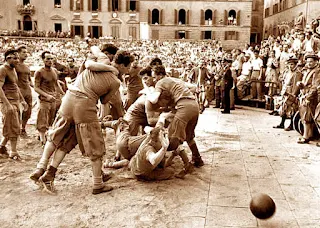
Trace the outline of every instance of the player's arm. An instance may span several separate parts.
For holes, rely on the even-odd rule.
[[[162,132],[160,132],[160,136],[159,136],[161,143],[162,146],[160,150],[156,152],[153,151],[155,150],[149,150],[146,155],[146,159],[150,162],[153,167],[156,168],[160,163],[163,159],[165,155],[169,144],[169,140],[166,138]]]
[[[155,106],[150,102],[147,99],[145,102],[145,110],[147,118],[148,124],[151,126],[155,126],[158,121],[160,114],[161,113],[157,110],[155,110]]]
[[[157,90],[154,91],[149,93],[147,93],[147,100],[153,104],[156,104],[158,101],[161,94],[161,91]]]
[[[91,71],[102,72],[111,72],[116,75],[120,74],[119,73],[119,71],[114,67],[110,65],[108,65],[104,63],[96,62],[92,60],[86,60],[85,64],[85,68]]]
[[[6,76],[6,73],[3,67],[2,69],[1,67],[0,72],[0,98],[3,103],[6,107],[9,107],[6,109],[12,109],[13,111],[13,108],[9,101],[5,95],[5,94],[2,88],[4,84]]]

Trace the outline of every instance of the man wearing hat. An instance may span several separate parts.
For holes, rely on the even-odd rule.
[[[230,68],[232,61],[231,59],[227,58],[226,57],[223,61],[224,72],[223,77],[223,96],[222,105],[224,109],[221,113],[226,114],[230,114],[230,90],[232,89],[233,85],[233,80],[232,73]]]
[[[320,84],[320,71],[318,65],[318,56],[313,53],[309,53],[304,56],[306,62],[305,66],[307,70],[303,73],[302,81],[297,82],[297,86],[299,87],[300,91],[300,103],[299,110],[304,129],[303,137],[300,137],[297,142],[303,144],[309,142],[313,136],[314,123],[314,119],[313,119],[315,111],[318,101],[317,92],[317,88]]]
[[[298,59],[294,56],[290,56],[288,60],[286,61],[287,69],[283,74],[284,81],[282,89],[280,94],[283,98],[282,103],[280,110],[281,122],[279,125],[273,127],[283,129],[287,131],[289,131],[293,129],[293,118],[294,114],[298,111],[298,104],[297,97],[299,94],[300,90],[298,86],[297,87],[297,82],[302,80],[302,73],[297,67]],[[287,118],[290,118],[291,121],[289,127],[285,128],[284,127],[284,123]]]

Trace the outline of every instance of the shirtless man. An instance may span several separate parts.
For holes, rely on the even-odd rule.
[[[164,168],[159,168],[159,164],[163,161],[164,158],[169,145],[169,141],[165,135],[161,127],[157,127],[152,129],[145,140],[141,144],[136,153],[132,158],[129,164],[130,169],[132,173],[139,179],[150,181],[155,180],[165,180],[171,178],[174,174],[174,170],[169,167]]]
[[[93,187],[92,194],[97,194],[112,190],[112,187],[103,184],[102,169],[102,158],[105,153],[105,147],[100,125],[97,115],[96,104],[99,98],[103,104],[108,102],[119,88],[120,82],[108,65],[109,61],[106,57],[107,63],[102,59],[98,59],[98,63],[91,61],[86,61],[86,69],[77,78],[73,86],[70,87],[63,100],[54,124],[53,129],[49,132],[48,139],[44,149],[44,153],[50,156],[54,151],[54,156],[47,171],[43,174],[43,170],[37,169],[35,173],[37,176],[42,175],[39,179],[39,181],[47,192],[51,193],[55,192],[53,184],[57,168],[64,158],[66,154],[72,150],[77,144],[84,155],[90,158],[92,166],[93,176]],[[128,72],[133,58],[128,52],[120,51],[116,55],[112,64],[120,74],[124,74]],[[36,175],[32,174],[31,179]]]
[[[6,61],[4,65],[0,66],[0,97],[2,117],[3,128],[2,132],[3,138],[0,144],[0,154],[3,156],[8,156],[13,159],[17,160],[21,158],[20,157],[17,151],[17,141],[20,134],[20,106],[19,108],[20,101],[24,108],[24,112],[28,108],[26,103],[21,93],[17,84],[18,82],[18,78],[15,70],[15,66],[19,64],[19,59],[18,50],[10,49],[5,52],[4,57]],[[10,154],[7,153],[6,145],[8,141],[10,141],[11,149]]]
[[[26,46],[21,46],[17,48],[17,50],[19,54],[19,60],[20,60],[19,64],[15,66],[16,71],[18,78],[18,85],[22,95],[28,106],[28,109],[22,113],[21,135],[22,136],[26,136],[27,134],[25,129],[27,123],[31,116],[32,108],[32,94],[31,87],[33,87],[33,84],[31,80],[31,75],[30,70],[26,64],[23,62],[27,59],[28,55],[28,54]]]
[[[199,167],[204,165],[196,144],[194,139],[195,135],[195,127],[196,127],[199,115],[199,106],[196,100],[196,98],[192,93],[188,87],[182,80],[168,77],[165,77],[157,82],[155,86],[155,91],[147,95],[148,97],[147,109],[151,109],[149,103],[153,104],[157,104],[160,100],[160,96],[165,93],[169,94],[171,102],[168,106],[175,107],[176,112],[171,123],[168,128],[168,135],[170,143],[168,149],[169,151],[176,150],[185,140],[190,148],[192,155],[192,161],[195,167]]]
[[[56,89],[60,89],[60,93],[64,94],[59,85],[58,84],[58,77],[55,69],[51,67],[53,58],[52,54],[48,51],[44,51],[41,55],[41,57],[44,63],[44,67],[40,68],[39,70],[35,72],[35,92],[39,93],[40,104],[40,108],[38,112],[37,119],[37,123],[36,125],[39,132],[41,144],[44,145],[46,140],[45,135],[47,131],[52,124],[55,117],[54,115],[56,112]]]

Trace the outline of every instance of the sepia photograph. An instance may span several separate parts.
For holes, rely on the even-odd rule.
[[[0,0],[0,228],[7,228],[101,228],[320,228],[320,0]]]

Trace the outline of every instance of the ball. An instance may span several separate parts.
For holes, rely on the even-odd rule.
[[[250,209],[252,213],[256,218],[261,219],[266,219],[270,218],[274,214],[276,210],[276,206],[273,200],[269,195],[261,193],[260,193],[252,197],[250,204]]]

